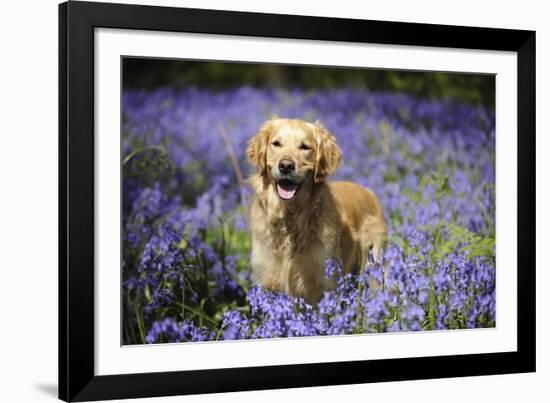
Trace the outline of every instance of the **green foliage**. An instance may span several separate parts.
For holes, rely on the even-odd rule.
[[[171,176],[175,171],[175,166],[168,156],[167,148],[161,145],[155,145],[151,146],[141,147],[135,149],[122,160],[122,167],[125,178],[137,178],[144,184],[150,185],[155,181]]]
[[[482,256],[490,259],[494,259],[495,238],[494,236],[483,237],[470,231],[466,228],[460,227],[452,223],[447,223],[449,238],[442,246],[442,253],[453,250],[460,246],[460,250],[468,255],[469,258],[482,257]]]
[[[391,70],[337,67],[239,63],[229,62],[203,62],[179,60],[124,58],[123,63],[124,88],[153,88],[163,86],[178,88],[189,86],[195,86],[217,90],[225,89],[246,84],[251,86],[282,88],[301,87],[307,89],[334,88],[344,87],[363,88],[379,91],[394,91],[405,92],[418,97],[434,99],[453,98],[472,104],[482,104],[488,106],[495,106],[495,76],[486,74],[474,74]],[[405,118],[409,111],[403,110]]]

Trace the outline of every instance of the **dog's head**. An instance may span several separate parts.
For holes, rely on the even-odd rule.
[[[273,119],[265,122],[255,136],[250,140],[247,152],[247,156],[250,162],[257,167],[260,174],[267,180],[272,182],[279,198],[285,201],[290,201],[295,199],[305,181],[316,184],[321,182],[336,170],[342,159],[342,154],[334,136],[327,131],[319,122],[311,123],[295,119]]]

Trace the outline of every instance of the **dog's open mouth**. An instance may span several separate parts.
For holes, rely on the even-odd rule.
[[[277,192],[280,198],[284,200],[292,200],[295,196],[298,190],[300,185],[286,179],[282,179],[276,183]]]

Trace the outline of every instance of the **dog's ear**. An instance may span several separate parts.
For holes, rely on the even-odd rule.
[[[342,153],[340,148],[336,142],[336,138],[320,123],[318,121],[314,123],[315,131],[315,135],[317,140],[316,153],[316,158],[314,170],[314,179],[316,183],[323,181],[327,176],[335,172],[342,161]]]
[[[249,161],[252,165],[256,166],[261,173],[265,172],[266,166],[266,153],[269,140],[270,136],[273,129],[273,123],[271,120],[267,120],[261,127],[255,136],[250,139],[246,153]]]

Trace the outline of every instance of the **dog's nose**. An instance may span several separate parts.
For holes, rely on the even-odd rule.
[[[278,166],[279,170],[282,174],[288,174],[294,171],[295,169],[295,165],[293,161],[286,159],[284,159],[279,162]]]

